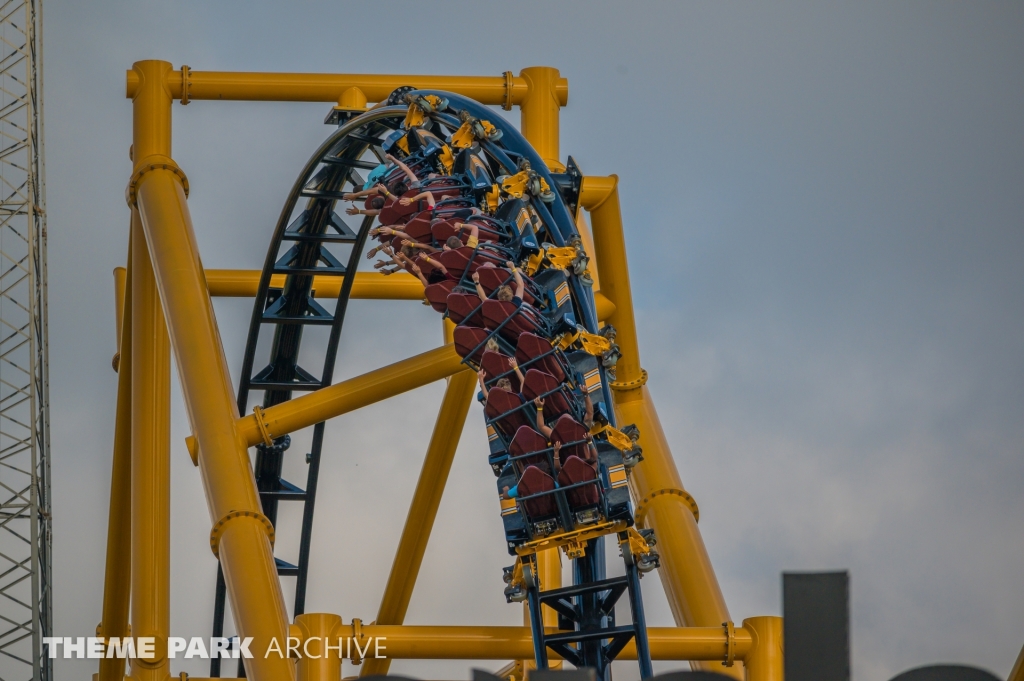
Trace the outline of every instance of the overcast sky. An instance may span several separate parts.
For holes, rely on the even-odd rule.
[[[1024,639],[1024,266],[1024,4],[976,2],[718,3],[78,2],[47,0],[45,15],[45,112],[48,189],[56,634],[88,636],[99,621],[116,378],[109,365],[115,342],[111,269],[125,263],[131,105],[124,97],[124,73],[136,59],[159,58],[201,70],[289,71],[493,75],[537,64],[557,66],[570,82],[569,106],[562,113],[562,156],[572,154],[586,174],[619,173],[643,364],[685,484],[701,506],[701,529],[734,620],[781,612],[780,573],[786,570],[851,570],[853,675],[857,681],[881,681],[921,663],[964,662],[1007,675]],[[330,424],[321,477],[309,609],[373,620],[443,387],[439,383]],[[190,207],[206,266],[259,268],[281,205],[303,162],[328,133],[325,104],[195,102],[174,108],[174,154],[191,181]],[[521,609],[504,603],[500,569],[506,562],[479,408],[473,407],[406,622],[516,624]],[[208,636],[215,571],[200,480],[182,445],[188,429],[176,384],[173,431],[173,635]],[[352,376],[439,344],[437,316],[417,303],[352,304],[335,378]],[[251,302],[218,301],[220,327],[236,381]],[[396,663],[391,669],[423,678],[468,679],[468,663]],[[673,623],[657,578],[643,585],[650,625]],[[284,510],[277,554],[293,560],[297,545],[297,512]],[[301,485],[306,477],[301,442],[292,448],[285,475]],[[92,662],[58,662],[60,678],[94,672]],[[635,664],[622,664],[617,678],[636,678]],[[205,664],[174,668],[202,675]]]

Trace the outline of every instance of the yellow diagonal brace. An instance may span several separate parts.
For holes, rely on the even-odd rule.
[[[447,377],[466,369],[452,345],[446,345],[413,357],[263,410],[262,415],[264,425],[273,439]],[[238,420],[237,430],[249,447],[263,442],[263,436],[255,413]]]
[[[350,298],[357,299],[389,299],[422,300],[424,296],[424,287],[418,279],[407,273],[398,273],[391,275],[384,275],[378,272],[356,272]],[[205,274],[210,295],[216,297],[255,297],[258,290],[261,273],[257,270],[208,269]],[[317,298],[336,298],[346,278],[333,276],[315,276],[312,287]],[[285,282],[285,274],[272,275],[270,286],[274,288],[282,288]]]

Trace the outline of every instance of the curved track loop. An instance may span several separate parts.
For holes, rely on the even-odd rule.
[[[346,191],[362,190],[366,171],[385,171],[385,148],[417,167],[422,187],[455,186],[454,194],[435,193],[439,207],[431,211],[422,200],[416,210],[402,215],[392,197],[380,217],[399,228],[418,219],[427,232],[415,240],[437,248],[444,244],[430,233],[437,222],[466,220],[499,225],[500,237],[472,251],[465,273],[446,279],[447,290],[475,297],[470,273],[489,252],[508,283],[513,274],[501,268],[506,259],[525,266],[534,279],[528,283],[536,309],[517,308],[505,321],[472,330],[498,354],[518,355],[513,318],[524,319],[523,309],[542,318],[533,336],[551,350],[540,357],[519,359],[524,369],[558,363],[566,374],[542,394],[549,402],[564,394],[570,415],[588,427],[574,444],[591,470],[588,482],[565,482],[558,472],[570,468],[570,457],[560,466],[546,436],[530,455],[558,479],[553,490],[501,502],[507,546],[517,563],[505,571],[509,601],[527,600],[532,614],[537,667],[546,668],[549,648],[577,666],[595,666],[601,679],[609,678],[611,661],[629,640],[636,640],[642,678],[651,675],[637,565],[657,557],[635,530],[625,477],[640,451],[629,451],[629,438],[615,429],[606,369],[614,352],[595,352],[593,343],[601,343],[592,290],[587,285],[584,259],[566,260],[580,242],[574,218],[580,177],[572,164],[568,173],[553,176],[521,134],[488,107],[449,92],[396,92],[391,99],[409,104],[373,109],[342,126],[323,143],[304,167],[281,212],[263,269],[251,320],[238,394],[239,413],[248,411],[250,392],[263,390],[262,408],[290,400],[294,392],[316,390],[330,385],[346,308],[355,274],[376,218],[367,215],[354,230],[334,210]],[[265,514],[276,526],[279,501],[304,502],[299,554],[295,564],[276,558],[280,576],[296,576],[294,616],[304,612],[314,506],[325,425],[314,425],[305,490],[281,479],[287,436],[257,447],[255,474]],[[496,414],[489,401],[485,410],[491,443],[490,462],[500,481],[526,488],[527,461],[521,461],[507,424],[533,407],[526,401],[524,407]],[[574,586],[544,592],[536,581],[536,553],[544,543],[562,547],[574,560]],[[626,577],[605,579],[604,534],[616,534],[626,563]],[[319,344],[318,366],[299,365],[299,356],[309,363],[309,345],[301,346],[306,325],[330,328],[326,344]],[[344,277],[335,305],[315,297],[313,277]],[[465,141],[466,120],[486,121],[491,133],[472,135],[472,146],[460,153],[452,138],[461,129]],[[223,634],[225,595],[223,576],[219,572],[213,635]],[[560,612],[559,634],[547,634],[539,623],[542,603]],[[615,626],[614,602],[628,590],[633,623]],[[479,369],[485,343],[459,343],[455,343],[468,364]],[[527,192],[506,191],[502,180],[530,175],[533,183]],[[394,191],[403,173],[389,163],[381,181]],[[497,287],[471,317],[480,320],[497,300]],[[584,399],[600,415],[594,428],[583,415]],[[541,522],[533,511],[541,504],[558,509]],[[465,170],[470,156],[476,157],[477,183]],[[443,298],[429,302],[457,321]],[[588,492],[601,498],[581,512]],[[282,288],[271,288],[273,275],[285,275]],[[211,662],[211,676],[220,676],[219,659]],[[407,115],[423,114],[407,129]],[[495,394],[497,376],[485,382]],[[459,327],[483,326],[466,319]],[[484,194],[493,189],[489,208]]]

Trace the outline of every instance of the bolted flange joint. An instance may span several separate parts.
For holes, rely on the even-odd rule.
[[[178,177],[182,185],[186,198],[189,194],[189,183],[186,175],[174,161],[169,157],[161,155],[152,155],[143,160],[139,167],[132,175],[126,189],[126,201],[130,207],[135,207],[137,199],[137,188],[142,177],[148,173],[158,170],[168,170]]]
[[[266,529],[271,546],[273,546],[275,539],[275,530],[273,525],[269,519],[261,513],[254,511],[231,511],[217,521],[211,531],[210,538],[210,544],[212,552],[219,558],[219,543],[229,521],[243,517],[252,518],[263,524]]]

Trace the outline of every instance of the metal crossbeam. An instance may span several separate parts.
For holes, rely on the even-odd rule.
[[[51,661],[42,654],[41,637],[50,634],[52,618],[49,431],[48,400],[45,198],[42,123],[41,0],[10,1],[0,4],[0,623],[0,679],[7,681],[26,679],[41,681],[52,679]]]

